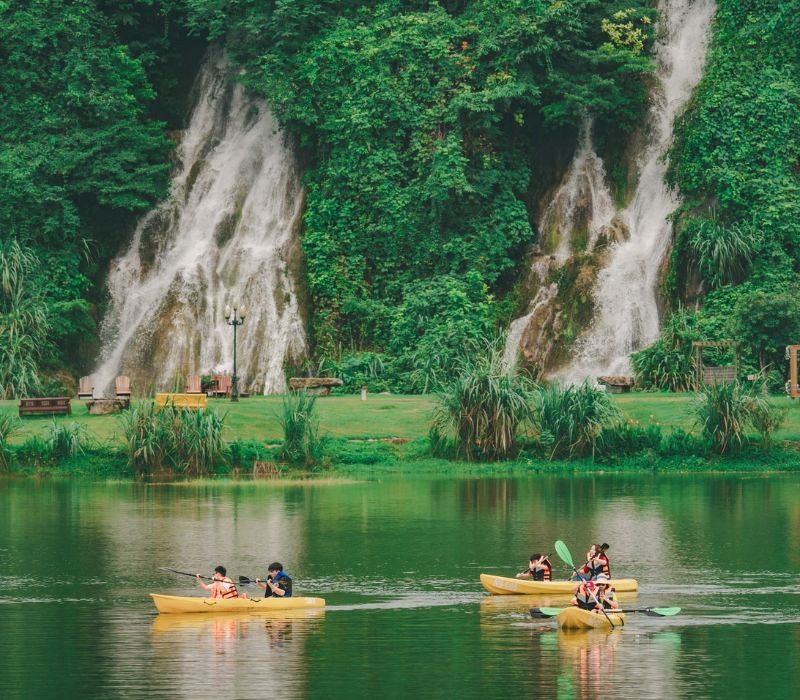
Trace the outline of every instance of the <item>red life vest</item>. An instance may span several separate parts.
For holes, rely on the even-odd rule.
[[[224,599],[231,598],[238,598],[238,593],[234,581],[228,577],[224,577],[220,582],[222,590],[222,595],[220,596]]]

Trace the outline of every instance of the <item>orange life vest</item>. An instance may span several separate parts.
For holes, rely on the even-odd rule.
[[[224,599],[231,598],[238,598],[238,593],[234,581],[228,577],[224,577],[220,582],[222,590],[222,595],[220,596]]]

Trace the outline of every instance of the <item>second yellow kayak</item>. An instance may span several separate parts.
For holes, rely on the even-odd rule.
[[[624,613],[615,613],[608,611],[608,617],[599,611],[595,612],[581,609],[576,606],[563,609],[556,617],[557,622],[560,628],[564,630],[581,630],[602,629],[611,630],[611,623],[616,627],[623,627],[626,623],[626,617]]]
[[[573,581],[534,581],[527,579],[518,579],[486,574],[480,574],[480,580],[483,587],[490,593],[497,595],[507,595],[566,594],[572,594],[577,584]],[[638,582],[634,579],[613,579],[611,583],[617,592],[632,592],[638,590]]]

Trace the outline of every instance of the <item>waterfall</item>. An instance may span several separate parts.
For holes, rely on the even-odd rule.
[[[232,371],[234,334],[223,318],[225,304],[246,306],[249,311],[237,337],[237,372],[242,390],[273,392],[285,390],[284,362],[301,358],[305,349],[305,333],[298,302],[296,275],[300,257],[298,234],[304,200],[292,151],[265,103],[247,95],[242,86],[234,82],[231,69],[223,52],[210,53],[194,87],[195,101],[187,128],[177,149],[178,162],[168,198],[140,220],[126,253],[112,262],[107,283],[110,305],[101,327],[101,362],[94,375],[97,391],[106,390],[117,374],[131,375],[135,394],[154,388],[167,389],[188,374]]]
[[[655,49],[657,86],[651,98],[648,121],[648,142],[638,163],[638,184],[630,205],[620,214],[629,232],[629,238],[612,246],[608,265],[599,274],[594,294],[595,320],[585,336],[578,341],[574,362],[560,375],[572,382],[589,377],[630,373],[629,354],[656,340],[660,329],[657,292],[660,269],[671,240],[671,224],[668,219],[679,203],[677,196],[665,183],[665,158],[672,141],[672,126],[675,117],[685,106],[700,79],[703,69],[710,25],[715,9],[714,0],[661,0],[658,5],[660,13],[659,41]]]
[[[575,251],[592,252],[601,236],[613,234],[612,225],[616,214],[611,193],[608,189],[603,161],[595,152],[592,140],[592,120],[587,116],[582,123],[574,156],[560,183],[548,200],[541,207],[542,212],[537,225],[541,241],[531,267],[530,277],[536,291],[529,305],[527,314],[513,321],[508,332],[504,354],[505,367],[513,366],[521,349],[528,363],[537,364],[541,370],[546,366],[554,349],[560,312],[555,306],[558,286],[547,279],[569,262]]]

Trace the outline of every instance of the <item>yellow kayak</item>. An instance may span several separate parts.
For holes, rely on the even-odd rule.
[[[594,612],[581,609],[575,606],[562,610],[556,617],[557,623],[562,630],[585,630],[600,629],[611,630],[611,625],[609,622],[609,618],[615,627],[623,627],[626,623],[626,617],[624,613],[616,613],[608,612],[608,618],[600,611]]]
[[[480,582],[488,592],[497,595],[510,595],[517,594],[527,595],[550,594],[572,594],[577,584],[573,581],[534,581],[527,579],[510,578],[487,574],[480,574]],[[612,579],[611,583],[617,592],[632,592],[638,590],[638,582],[634,579]]]
[[[241,598],[217,599],[208,598],[163,595],[151,593],[150,595],[159,613],[203,613],[226,612],[246,612],[251,613],[298,609],[321,608],[325,607],[325,600],[321,598],[309,597],[299,597]]]

